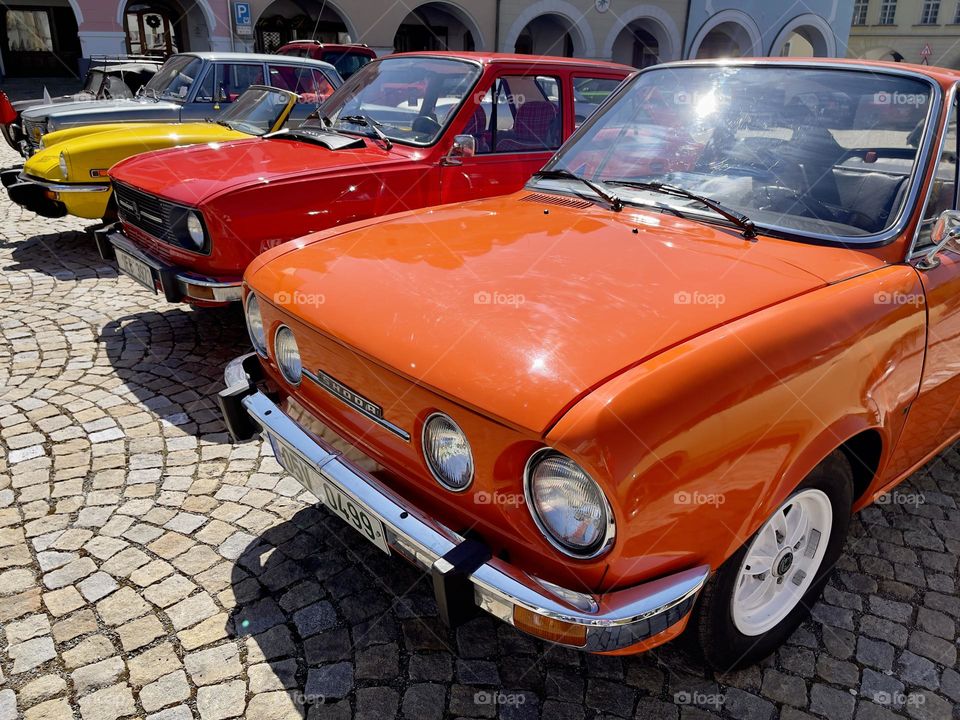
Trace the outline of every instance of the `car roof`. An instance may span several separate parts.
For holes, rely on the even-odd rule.
[[[865,60],[853,58],[787,57],[763,57],[710,60],[691,60],[670,62],[652,66],[648,70],[663,68],[703,65],[728,65],[781,66],[828,67],[867,70],[880,70],[884,72],[925,76],[943,85],[949,85],[960,81],[960,71],[936,66],[877,60]]]
[[[335,70],[334,66],[326,62],[309,58],[285,55],[258,53],[234,52],[202,51],[195,52],[190,51],[175,54],[172,58],[181,55],[194,56],[209,61],[222,61],[241,62],[245,61],[266,62],[274,62],[281,61],[285,63],[292,62],[321,67],[326,69]]]
[[[329,43],[312,40],[307,40],[294,40],[283,44],[278,51],[288,47],[318,47],[322,49],[368,51],[376,54],[374,50],[365,44],[357,43]]]
[[[613,62],[580,58],[576,58],[508,53],[441,51],[416,51],[382,56],[379,60],[397,57],[435,57],[470,60],[487,65],[502,63],[515,63],[533,65],[541,65],[602,68],[621,71],[636,72],[637,68]]]

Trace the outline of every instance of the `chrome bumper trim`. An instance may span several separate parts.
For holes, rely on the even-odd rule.
[[[570,645],[591,652],[613,651],[629,647],[654,636],[683,619],[692,608],[696,596],[709,576],[709,567],[704,565],[630,588],[601,595],[588,595],[559,588],[557,594],[551,593],[545,583],[495,556],[482,564],[469,575],[475,605],[511,625],[516,605],[539,615],[586,627],[586,645]],[[244,357],[228,365],[226,376],[228,391],[262,430],[280,437],[327,480],[338,487],[385,524],[388,546],[427,572],[443,569],[446,556],[465,539],[409,504],[376,479],[353,465],[325,443],[310,436],[263,393],[256,390],[240,370]],[[322,490],[304,486],[317,497],[323,497]]]
[[[38,185],[50,191],[61,193],[66,192],[91,193],[98,193],[109,192],[112,187],[110,184],[82,184],[56,183],[40,179],[21,172],[18,179],[22,182],[26,182]]]
[[[213,301],[228,303],[242,300],[242,281],[219,281],[186,272],[182,272],[163,263],[145,252],[122,233],[115,225],[106,231],[106,238],[114,248],[134,257],[149,266],[154,272],[166,297],[172,302],[177,302],[183,299],[189,299],[202,302],[211,302],[210,298],[200,298],[190,293],[190,285],[212,289]],[[166,287],[172,283],[175,287]]]

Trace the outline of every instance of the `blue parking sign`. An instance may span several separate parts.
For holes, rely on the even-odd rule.
[[[236,29],[237,35],[252,35],[252,16],[250,2],[233,2],[234,16],[234,24]]]

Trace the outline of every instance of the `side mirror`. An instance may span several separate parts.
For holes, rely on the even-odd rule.
[[[952,210],[945,210],[939,215],[931,232],[931,239],[934,245],[923,259],[917,263],[917,267],[922,270],[930,270],[940,265],[939,253],[946,248],[960,253],[960,211]]]
[[[464,158],[469,158],[476,155],[476,139],[473,135],[464,134],[454,136],[453,144],[448,154],[447,159],[455,164]]]

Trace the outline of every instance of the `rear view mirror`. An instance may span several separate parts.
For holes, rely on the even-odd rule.
[[[472,135],[464,134],[455,136],[448,158],[453,159],[459,159],[473,157],[476,153],[476,138]]]

